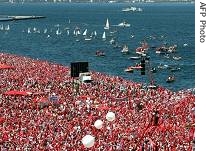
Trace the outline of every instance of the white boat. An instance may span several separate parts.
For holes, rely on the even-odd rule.
[[[134,71],[135,70],[130,67],[126,68],[124,71],[129,73],[133,73]]]
[[[80,30],[77,30],[76,34],[77,32],[77,36],[78,35],[82,34],[80,32]]]
[[[4,27],[2,23],[0,26],[0,30],[4,30]]]
[[[137,12],[135,11],[139,12],[143,11],[142,8],[138,8],[131,6],[132,7],[124,8],[121,10],[124,12]]]
[[[61,32],[59,28],[56,30],[56,35],[61,35]]]
[[[10,25],[7,25],[5,28],[6,31],[9,31],[10,29]]]
[[[127,8],[123,8],[122,10],[123,12],[136,11],[138,9],[135,7],[129,7]]]
[[[48,33],[47,32],[47,29],[44,29],[44,34]]]
[[[184,42],[183,47],[187,47],[188,45],[189,44],[185,43]]]
[[[141,59],[141,57],[135,56],[131,57],[128,58],[132,60],[137,60]]]
[[[90,37],[85,37],[85,41],[91,41],[93,39]]]
[[[141,12],[144,10],[141,8],[137,8],[137,10],[135,11]]]
[[[123,22],[118,24],[117,26],[122,27],[130,27],[131,25],[125,21],[123,21]]]
[[[106,34],[104,30],[102,37],[103,40],[106,40]]]
[[[108,18],[107,17],[106,23],[104,29],[109,30],[110,27]]]
[[[79,27],[76,27],[73,32],[73,36],[74,34],[76,36],[81,34],[80,29]]]
[[[128,53],[129,51],[128,46],[126,45],[124,45],[122,50],[120,51],[123,53]]]
[[[175,60],[179,60],[183,57],[177,56],[173,56],[173,59]]]
[[[98,32],[94,31],[94,35],[96,38],[97,34],[97,33]]]
[[[31,30],[30,26],[27,30],[28,35],[30,32],[31,34]]]
[[[66,31],[67,33],[68,36],[70,33],[70,31],[69,30]]]
[[[115,44],[115,39],[113,38],[108,42],[111,44]]]
[[[168,76],[168,78],[166,80],[167,83],[170,83],[175,81],[175,78],[173,74],[172,76]]]
[[[87,30],[86,28],[82,35],[85,36],[87,35]]]
[[[131,33],[130,38],[134,38],[136,36],[132,34]]]

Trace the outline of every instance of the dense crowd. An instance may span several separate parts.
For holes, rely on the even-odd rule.
[[[97,72],[91,71],[92,82],[88,83],[81,83],[77,84],[78,80],[71,78],[69,67],[65,67],[61,65],[44,61],[4,53],[0,53],[0,64],[11,66],[11,68],[0,68],[0,150],[31,150],[35,151],[39,150],[62,151],[83,151],[87,150],[108,151],[118,150],[127,151],[190,151],[194,150],[195,136],[194,138],[195,122],[195,95],[190,90],[185,90],[173,92],[160,86],[156,89],[150,89],[143,87],[142,83],[137,83],[123,79],[117,76],[110,76]],[[83,137],[88,134],[95,136],[95,143],[93,147],[89,148],[85,148],[81,141]],[[107,121],[105,117],[108,111],[113,111],[117,117],[113,122]],[[13,94],[15,95],[5,93],[12,90],[32,92],[27,95]],[[95,129],[94,122],[99,119],[104,122],[102,129]],[[51,95],[58,96],[58,100],[54,102],[49,99]]]

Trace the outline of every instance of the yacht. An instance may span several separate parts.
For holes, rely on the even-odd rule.
[[[122,22],[117,25],[120,27],[130,27],[131,25],[125,21]]]

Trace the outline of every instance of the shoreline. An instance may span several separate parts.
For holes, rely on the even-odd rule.
[[[10,21],[25,20],[34,19],[38,19],[47,18],[44,16],[8,16],[4,15],[2,18],[0,14],[0,22]]]

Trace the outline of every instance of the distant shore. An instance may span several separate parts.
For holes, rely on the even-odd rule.
[[[50,0],[44,1],[38,0],[30,1],[24,0],[26,1],[18,0],[12,0],[6,1],[8,0],[2,1],[0,0],[0,3],[127,3],[131,4],[148,3],[195,3],[195,1],[191,0],[171,0],[173,1],[165,0],[157,0],[141,1],[116,1],[96,0],[91,2],[90,0],[81,0],[83,1],[77,0]]]

